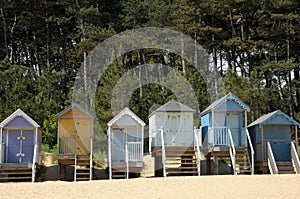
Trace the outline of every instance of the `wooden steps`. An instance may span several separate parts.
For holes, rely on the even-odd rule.
[[[77,155],[76,160],[76,165],[74,165],[74,166],[76,170],[76,176],[73,177],[77,178],[73,180],[77,181],[86,181],[91,180],[90,177],[90,172],[92,172],[90,168],[90,157],[86,155]],[[75,164],[75,161],[74,162]]]
[[[281,174],[295,174],[294,168],[292,162],[276,162],[277,167],[278,169],[278,173]]]
[[[251,162],[248,151],[247,147],[237,147],[236,150],[236,166],[237,174],[251,175]]]
[[[198,175],[198,168],[196,155],[194,147],[174,146],[166,146],[165,148],[166,162],[165,160],[166,170],[166,176],[194,176]],[[152,155],[158,157],[155,161],[157,161],[156,165],[161,168],[156,168],[156,170],[162,168],[162,164],[161,159],[162,154],[161,147],[156,147],[153,151]],[[163,174],[159,174],[157,175],[161,175]]]
[[[24,182],[28,181],[31,182],[32,180],[32,169],[30,168],[0,168],[0,182]]]
[[[126,179],[127,175],[126,161],[113,161],[112,164],[112,174],[111,178],[114,179]],[[128,162],[128,169],[129,173],[128,174],[128,178],[131,177],[138,177],[143,168],[144,164],[145,163],[141,162],[134,161],[132,162]]]

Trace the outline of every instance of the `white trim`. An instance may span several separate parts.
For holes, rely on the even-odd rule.
[[[59,140],[60,136],[60,119],[58,119],[58,127],[57,140],[57,148],[58,152],[56,153],[60,154],[60,144]]]
[[[36,127],[40,127],[35,121],[20,109],[17,109],[17,110],[4,120],[0,123],[0,127],[3,127],[7,125],[8,124],[17,117],[22,117],[24,119],[33,126]]]
[[[122,111],[117,114],[113,119],[108,122],[108,126],[112,126],[119,120],[123,117],[123,116],[128,115],[140,125],[143,126],[145,126],[145,124],[143,120],[142,120],[134,113],[127,107],[125,107]]]
[[[2,147],[3,143],[3,129],[4,128],[0,127],[0,163],[2,163],[2,157],[3,151]]]
[[[111,128],[109,125],[108,129],[107,134],[108,132],[108,160],[109,174],[109,178],[111,181],[112,177],[112,170],[111,155],[111,132],[112,134],[111,129]]]
[[[8,157],[8,148],[9,144],[8,139],[9,141],[8,137],[8,133],[9,131],[7,128],[6,133],[6,158],[5,162],[7,163]]]

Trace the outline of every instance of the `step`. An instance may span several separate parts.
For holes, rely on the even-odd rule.
[[[180,175],[181,174],[198,174],[198,172],[196,171],[166,171],[167,176],[168,175],[171,174],[175,175],[174,174]]]
[[[10,180],[9,179],[11,180],[14,179],[32,179],[32,176],[21,176],[17,177],[0,177],[0,179]]]
[[[282,174],[295,174],[294,170],[283,170],[285,171],[282,170],[277,173]]]
[[[89,178],[76,178],[76,181],[89,181],[91,179]]]

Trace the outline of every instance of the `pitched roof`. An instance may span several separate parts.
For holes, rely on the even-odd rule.
[[[300,128],[300,124],[292,118],[287,115],[280,110],[276,110],[276,111],[266,114],[262,116],[247,126],[249,127],[257,125],[268,124],[273,124],[272,121],[272,119],[278,116],[282,116],[290,124],[298,125]],[[276,124],[287,124],[285,123],[278,123],[278,121],[276,121]]]
[[[202,115],[203,115],[209,112],[218,108],[223,105],[223,104],[227,102],[227,100],[232,100],[236,103],[243,109],[247,111],[250,111],[250,109],[245,103],[232,93],[230,92],[225,96],[215,101],[211,104],[204,110],[199,114]]]
[[[20,109],[17,109],[17,110],[4,120],[0,123],[0,127],[3,127],[7,125],[8,124],[17,117],[22,117],[24,119],[34,127],[40,127],[35,121]]]
[[[145,124],[143,120],[142,120],[134,113],[127,107],[125,107],[122,111],[118,113],[115,117],[108,122],[108,126],[112,126],[114,124],[119,120],[125,115],[128,115],[129,116],[135,121],[142,126],[145,126]]]
[[[169,101],[165,104],[161,106],[151,113],[149,116],[150,118],[154,113],[159,112],[194,112],[196,111],[191,108],[175,100],[171,100]]]
[[[94,118],[94,116],[89,112],[83,108],[78,104],[74,103],[72,103],[72,104],[62,111],[56,115],[56,118],[60,118],[67,113],[73,109],[78,109],[82,112],[89,116],[90,118]]]

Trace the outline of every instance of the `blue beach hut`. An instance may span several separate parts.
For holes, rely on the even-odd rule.
[[[0,178],[2,181],[19,180],[31,179],[33,183],[35,181],[36,165],[40,163],[41,140],[41,135],[40,126],[31,118],[20,109],[18,109],[3,121],[0,124],[0,137],[2,141],[0,144],[0,166],[1,164],[0,173]]]
[[[275,173],[298,173],[300,168],[299,161],[296,149],[298,145],[297,140],[297,127],[300,127],[299,123],[281,111],[278,110],[262,116],[250,124],[248,128],[253,145],[254,143],[255,155],[255,169],[257,173],[268,173],[266,172]],[[296,144],[292,143],[291,132],[294,128]]]
[[[201,119],[202,141],[202,151],[207,159],[207,172],[209,175],[211,166],[210,161],[212,156],[214,160],[214,174],[218,174],[218,157],[230,157],[232,169],[234,174],[243,173],[253,173],[253,163],[251,159],[253,152],[251,144],[247,145],[249,140],[247,134],[247,114],[250,110],[248,106],[245,103],[232,93],[230,93],[225,96],[215,101],[203,111],[200,114]],[[250,157],[248,152],[250,152]]]

